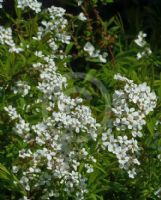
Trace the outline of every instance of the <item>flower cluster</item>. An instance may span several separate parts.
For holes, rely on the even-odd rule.
[[[64,43],[68,43],[70,38],[66,38],[67,36],[65,29],[67,22],[63,17],[65,12],[63,8],[52,7],[47,10],[49,21],[41,21],[42,26],[39,28],[38,39],[40,39],[47,33],[51,33],[47,44],[50,49],[51,55],[47,55],[37,49],[34,54],[36,62],[33,63],[31,67],[36,72],[39,77],[35,90],[31,91],[29,85],[23,81],[18,81],[15,87],[12,89],[15,94],[21,94],[24,98],[29,92],[32,94],[39,94],[37,100],[33,99],[32,103],[22,108],[22,113],[19,107],[21,115],[17,112],[16,108],[10,105],[5,107],[4,109],[8,114],[10,118],[15,123],[13,130],[22,140],[25,144],[23,148],[19,150],[19,157],[14,162],[13,171],[19,178],[21,183],[29,195],[22,199],[31,199],[36,198],[37,192],[39,192],[40,199],[48,199],[57,198],[62,199],[67,197],[73,195],[75,199],[84,199],[87,192],[87,179],[84,175],[94,172],[93,164],[97,161],[90,153],[90,149],[86,145],[88,141],[96,141],[97,137],[98,127],[100,126],[92,116],[90,108],[82,104],[83,100],[80,97],[72,98],[64,93],[67,86],[67,79],[58,72],[59,68],[57,65],[57,60],[64,60],[64,54],[62,57],[62,47]],[[30,122],[27,117],[28,113],[36,112],[39,111],[39,115],[42,115],[41,119],[34,123]]]
[[[8,105],[10,106],[4,107],[4,109],[8,114],[11,119],[12,120],[16,121],[14,130],[15,130],[16,133],[21,136],[26,133],[30,131],[29,123],[26,123],[25,121],[17,111],[16,108],[15,109],[12,105]]]
[[[64,18],[65,10],[62,8],[57,7],[53,6],[49,8],[48,8],[46,12],[48,15],[48,19],[44,20],[41,22],[41,26],[38,27],[38,32],[36,38],[34,35],[33,39],[36,40],[41,40],[46,34],[51,33],[51,36],[54,30],[54,39],[52,36],[48,41],[49,46],[55,51],[56,49],[57,51],[57,43],[61,42],[62,43],[69,44],[71,38],[70,34],[69,36],[65,30],[68,23],[66,19]]]
[[[153,111],[156,106],[157,98],[155,93],[151,92],[150,88],[146,83],[138,84],[138,85],[133,82],[133,81],[121,76],[122,75],[116,74],[118,75],[115,75],[114,79],[119,81],[125,83],[124,88],[120,90],[116,90],[113,95],[113,106],[112,110],[115,115],[116,119],[114,121],[114,126],[115,126],[117,130],[131,130],[133,137],[140,136],[141,138],[142,134],[141,131],[143,127],[146,123],[145,118],[149,113],[149,112]]]
[[[4,107],[4,109],[8,114],[12,121],[13,120],[14,120],[20,117],[20,116],[17,112],[15,108],[11,105],[10,105],[6,107]]]
[[[41,9],[42,3],[41,3],[36,0],[17,0],[17,7],[22,9],[26,9],[24,8],[28,7],[37,13],[41,12]]]
[[[156,106],[157,98],[155,93],[151,91],[150,87],[145,83],[140,84],[136,84],[131,80],[127,79],[119,74],[114,75],[114,79],[119,81],[123,83],[124,85],[123,89],[115,90],[113,97],[113,101],[112,105],[113,105],[112,111],[114,115],[114,119],[112,121],[112,127],[106,132],[102,136],[103,146],[107,146],[109,151],[115,154],[117,158],[121,168],[128,170],[129,177],[134,178],[136,173],[134,165],[139,165],[140,163],[137,158],[139,151],[136,138],[138,137],[142,137],[143,133],[142,132],[143,127],[146,123],[145,117],[149,114],[149,112],[153,111]],[[129,133],[129,136],[117,136],[116,139],[112,133],[113,129],[119,132],[125,132]]]
[[[19,47],[18,48],[13,40],[12,35],[12,29],[10,28],[5,28],[1,26],[0,27],[0,44],[4,45],[4,44],[8,46],[9,48],[9,52],[13,52],[18,53],[24,51],[23,48]]]
[[[22,81],[18,81],[16,84],[16,86],[12,88],[14,93],[15,94],[19,94],[23,97],[26,97],[24,96],[28,95],[29,92],[31,88],[26,82]]]
[[[50,102],[48,107],[48,111],[51,111],[56,107],[59,109],[59,112],[52,112],[52,117],[54,118],[55,122],[59,124],[59,128],[62,128],[73,130],[78,133],[82,131],[82,132],[86,132],[90,134],[93,138],[95,140],[97,136],[96,131],[99,124],[97,124],[95,119],[91,116],[91,111],[87,106],[81,105],[82,101],[82,99],[81,98],[77,98],[73,99],[70,97],[64,94],[63,89],[67,85],[66,78],[56,71],[56,66],[54,61],[52,58],[43,56],[44,61],[48,62],[44,65],[40,63],[34,64],[34,68],[36,66],[40,71],[40,77],[43,81],[39,82],[37,87],[46,97]],[[56,105],[56,101],[57,101],[57,105]]]
[[[140,47],[144,49],[142,51],[137,53],[137,58],[138,60],[145,56],[147,56],[151,54],[152,52],[150,48],[148,46],[146,41],[145,40],[146,36],[147,38],[147,34],[142,32],[141,30],[138,35],[137,39],[134,40],[134,42]]]
[[[61,195],[58,190],[54,190],[53,180],[59,180],[59,184],[65,185],[64,191],[70,195],[77,187],[77,199],[84,199],[84,194],[87,193],[86,184],[86,178],[83,177],[79,171],[80,162],[81,163],[85,162],[84,167],[87,173],[93,173],[93,168],[92,163],[97,161],[88,152],[83,146],[83,141],[79,142],[72,147],[74,141],[76,144],[77,136],[73,133],[80,128],[80,131],[84,131],[88,132],[92,134],[93,128],[97,129],[96,125],[87,119],[89,121],[86,121],[86,116],[87,112],[79,111],[79,109],[74,109],[76,110],[72,120],[70,116],[70,111],[77,103],[82,101],[79,99],[69,99],[64,99],[63,103],[68,103],[67,107],[59,105],[61,112],[52,111],[52,115],[46,119],[34,125],[28,123],[17,113],[16,109],[10,106],[4,108],[8,113],[12,120],[16,120],[15,129],[14,127],[15,132],[19,135],[27,145],[27,148],[19,150],[19,157],[20,161],[15,161],[15,165],[13,167],[13,172],[16,173],[23,171],[20,181],[27,191],[38,189],[43,185],[44,188],[41,199],[49,199],[54,196],[58,196]],[[66,120],[67,121],[63,121],[60,114],[64,115],[65,111],[68,113]],[[77,122],[76,116],[79,116],[80,124],[76,128],[75,119]],[[53,103],[49,96],[49,105],[52,106]],[[81,122],[81,116],[85,122],[84,124],[80,126]],[[45,188],[53,188],[53,190],[49,191]],[[50,111],[50,109],[54,110],[54,107],[51,108],[47,107]],[[22,161],[25,161],[24,164],[23,166]],[[93,119],[90,115],[89,118]],[[71,104],[69,101],[67,100],[71,100]],[[26,169],[26,163],[28,167]],[[43,169],[47,169],[44,172]],[[89,111],[88,107],[86,110]],[[35,148],[37,149],[35,152]],[[34,135],[32,133],[33,131]]]
[[[59,199],[85,200],[88,193],[88,175],[93,172],[97,161],[94,155],[99,147],[98,132],[100,125],[92,115],[92,111],[83,101],[77,93],[72,96],[67,95],[68,86],[69,88],[67,77],[62,75],[61,71],[66,71],[67,62],[66,45],[71,43],[71,37],[68,33],[68,22],[65,16],[66,11],[62,8],[53,6],[41,12],[41,4],[36,0],[17,0],[17,7],[23,10],[27,7],[39,14],[33,19],[37,21],[38,33],[32,32],[28,44],[27,36],[20,38],[26,44],[27,52],[25,52],[25,47],[21,42],[18,48],[12,37],[12,29],[0,26],[0,44],[5,45],[9,48],[9,52],[13,52],[21,55],[17,55],[13,54],[17,59],[25,57],[24,62],[32,73],[20,74],[15,77],[16,85],[7,88],[12,91],[15,95],[10,95],[6,102],[11,102],[13,97],[14,101],[4,107],[4,111],[8,114],[12,128],[12,132],[18,136],[14,142],[21,141],[17,158],[13,160],[13,164],[12,171],[20,181],[27,193],[24,197],[18,200],[27,200],[38,199],[42,200]],[[136,84],[131,80],[117,73],[113,78],[121,83],[122,88],[115,91],[113,95],[112,108],[112,117],[110,127],[102,134],[101,145],[117,158],[120,168],[126,170],[130,178],[134,178],[137,172],[137,168],[140,164],[138,159],[140,152],[139,144],[137,138],[143,136],[143,128],[146,123],[146,116],[155,109],[157,101],[156,95],[146,83]],[[107,52],[102,53],[98,50],[89,42],[84,45],[84,50],[90,57],[105,63],[107,59]],[[139,46],[144,48],[144,52],[140,53],[142,57],[148,51],[150,52],[144,39],[147,36],[141,32],[135,42]],[[76,18],[85,22],[86,18],[82,12]],[[25,56],[32,54],[32,58],[28,61]],[[84,1],[78,0],[80,6]],[[1,7],[2,0],[0,0],[0,9]],[[21,81],[29,79],[31,81]],[[28,85],[32,81],[32,86]],[[22,80],[17,81],[18,77]]]
[[[140,163],[137,158],[137,156],[139,149],[137,142],[134,138],[130,139],[125,135],[126,136],[117,136],[116,139],[112,133],[112,129],[108,129],[108,131],[102,134],[103,147],[107,147],[109,152],[110,152],[116,155],[117,158],[119,163],[119,167],[123,169],[127,170],[129,177],[133,179],[136,174],[136,171],[134,167],[132,166],[136,165],[140,165]]]
[[[147,37],[147,34],[142,32],[141,30],[138,35],[138,38],[134,40],[137,45],[141,47],[144,47],[146,43],[145,39],[143,39]]]
[[[107,60],[106,59],[108,55],[105,51],[103,54],[100,54],[100,50],[96,50],[94,46],[89,42],[87,42],[84,47],[84,51],[88,53],[91,58],[98,58],[100,62],[105,63],[106,63]]]

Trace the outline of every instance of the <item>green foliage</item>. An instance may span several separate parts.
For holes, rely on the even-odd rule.
[[[16,194],[26,195],[26,192],[23,187],[19,182],[19,181],[14,174],[7,169],[6,168],[6,167],[1,164],[0,165],[0,185],[1,197],[2,199],[5,198],[1,195],[6,193],[8,192],[12,192],[14,194],[18,193]]]
[[[63,50],[64,59],[56,58],[57,67],[60,73],[68,78],[68,86],[64,92],[73,97],[83,97],[85,105],[89,105],[95,117],[101,125],[97,146],[94,144],[83,135],[73,141],[81,146],[82,141],[86,143],[86,148],[91,150],[91,155],[94,155],[97,161],[94,165],[94,170],[91,174],[85,175],[88,180],[88,188],[89,192],[84,199],[91,200],[132,200],[136,199],[141,200],[160,200],[160,194],[155,195],[155,193],[161,186],[161,175],[160,171],[161,163],[161,139],[161,59],[161,51],[157,49],[150,55],[145,55],[141,59],[137,59],[137,53],[145,49],[143,49],[135,44],[133,36],[130,42],[126,40],[126,32],[120,15],[114,16],[109,20],[103,19],[97,9],[98,3],[104,4],[113,3],[113,0],[104,0],[100,1],[95,0],[91,1],[84,1],[80,9],[88,20],[83,21],[79,20],[77,15],[65,14],[68,21],[67,31],[71,34],[72,41],[66,45],[58,44]],[[32,102],[43,95],[37,91],[36,85],[39,80],[38,71],[31,66],[35,62],[41,62],[42,60],[34,55],[35,50],[43,51],[47,56],[51,54],[51,49],[46,45],[51,35],[54,39],[54,33],[47,33],[39,42],[31,38],[35,36],[42,19],[47,19],[46,13],[34,14],[27,9],[23,12],[15,7],[16,18],[6,13],[4,17],[8,20],[7,27],[13,27],[14,33],[14,40],[16,44],[22,43],[25,51],[17,54],[9,51],[6,45],[0,43],[0,81],[1,85],[0,92],[0,163],[0,200],[17,199],[28,194],[19,182],[19,177],[16,177],[11,171],[13,164],[18,157],[19,151],[26,146],[25,142],[18,136],[14,132],[14,124],[4,111],[4,107],[11,104],[15,106],[25,120],[29,122],[33,125],[47,117],[45,99],[43,105],[39,103],[36,104]],[[130,179],[125,171],[119,167],[116,157],[106,149],[100,148],[101,144],[101,134],[107,129],[113,115],[111,110],[112,104],[113,92],[121,86],[113,78],[117,72],[139,84],[145,82],[154,90],[158,98],[156,109],[145,118],[147,123],[143,130],[143,137],[138,139],[138,142],[141,150],[138,155],[141,163],[137,170],[137,174],[134,179]],[[18,94],[13,94],[12,88],[19,79],[23,81],[27,81],[30,85],[33,96],[22,96]],[[100,50],[100,55],[107,51],[108,55],[106,62],[100,62],[99,57],[92,57],[84,50],[84,46],[88,42],[92,43],[96,50]],[[57,199],[75,199],[74,194],[66,196],[62,185],[55,185],[63,194]],[[148,30],[149,25],[153,29],[154,22],[157,18],[156,13],[149,10],[147,12],[152,14],[151,22],[142,27]],[[36,193],[29,196],[40,200],[41,194],[35,192]],[[150,43],[157,43],[154,33],[151,38]],[[137,28],[136,32],[140,31],[141,22],[137,22]],[[69,1],[68,4],[75,5],[75,1]],[[26,114],[25,110],[28,105],[31,105]],[[83,167],[79,170],[85,174]],[[30,50],[25,46],[30,45]],[[64,67],[64,63],[67,63],[67,67]],[[37,112],[41,109],[42,113]]]

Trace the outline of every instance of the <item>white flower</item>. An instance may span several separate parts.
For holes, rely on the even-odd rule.
[[[150,48],[148,46],[145,50],[145,51],[148,55],[152,54],[152,52]]]
[[[84,147],[83,149],[82,147],[81,152],[85,157],[86,155],[87,157],[88,153]]]
[[[92,173],[94,171],[92,165],[88,164],[85,164],[85,168],[87,169],[87,173]]]
[[[0,8],[3,8],[2,4],[3,2],[3,0],[0,0]]]
[[[19,171],[19,167],[15,166],[12,166],[12,169],[13,173],[17,173]]]
[[[145,40],[144,38],[148,35],[147,34],[142,32],[143,31],[139,32],[138,37],[138,38],[133,41],[139,46],[143,48],[142,52],[138,52],[137,54],[137,58],[138,60],[142,58],[143,57],[150,55],[152,52],[150,48],[146,46],[148,46],[148,44]]]
[[[95,50],[95,47],[89,42],[87,42],[84,47],[84,51],[88,52],[90,56],[92,56]]]
[[[83,2],[83,0],[77,0],[78,4],[78,6],[81,6]]]
[[[84,51],[88,53],[92,58],[98,58],[100,62],[104,63],[108,60],[106,60],[108,54],[105,52],[101,55],[100,52],[100,50],[96,50],[94,46],[89,42],[87,42],[84,47]]]
[[[138,52],[137,54],[137,58],[138,60],[142,58],[142,53]]]
[[[147,35],[147,34],[142,32],[141,30],[138,35],[138,38],[134,40],[137,45],[141,47],[142,47],[146,45],[146,41],[144,39]]]
[[[87,19],[84,14],[84,13],[81,12],[78,16],[78,19],[82,21],[86,21]]]
[[[35,51],[34,55],[35,53],[35,57],[36,56],[40,58],[43,58],[44,56],[42,52],[43,51]]]
[[[135,169],[130,170],[128,172],[129,178],[134,178],[136,174],[136,173]]]
[[[107,59],[106,61],[106,58],[101,55],[99,55],[99,59],[101,61],[99,62],[106,63]]]

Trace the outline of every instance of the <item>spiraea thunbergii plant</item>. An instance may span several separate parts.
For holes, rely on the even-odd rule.
[[[81,96],[78,92],[70,93],[72,85],[70,64],[73,57],[71,49],[76,42],[73,32],[72,26],[76,19],[83,23],[90,23],[83,6],[84,1],[76,1],[82,8],[82,12],[76,16],[72,16],[67,14],[64,8],[54,6],[44,9],[42,7],[42,3],[35,0],[15,0],[15,16],[13,17],[8,14],[3,14],[7,23],[0,26],[0,60],[1,80],[0,96],[2,97],[0,109],[3,113],[0,117],[0,126],[2,129],[3,136],[8,133],[8,143],[4,142],[3,146],[7,161],[3,161],[12,171],[19,181],[25,191],[22,196],[16,194],[4,197],[6,198],[23,200],[52,199],[83,199],[106,199],[106,194],[101,194],[102,191],[106,191],[102,183],[110,184],[110,177],[106,163],[113,163],[111,157],[115,159],[115,166],[122,176],[124,175],[128,180],[134,180],[141,171],[142,160],[141,159],[143,150],[142,141],[145,136],[146,126],[149,127],[148,116],[153,112],[157,105],[157,96],[147,84],[146,82],[138,84],[122,75],[111,72],[113,81],[119,83],[119,89],[114,88],[110,95],[112,102],[110,110],[111,114],[105,127],[99,116],[97,120],[96,109],[94,113],[87,102]],[[81,54],[88,58],[86,62],[95,62],[102,67],[108,63],[108,52],[103,49],[99,49],[97,44],[89,39],[81,44]],[[145,35],[141,34],[135,42],[142,47],[148,44],[143,41]],[[0,7],[5,12],[3,8],[3,1],[0,1]]]
[[[66,60],[68,58],[64,51],[66,44],[70,44],[70,36],[66,31],[68,23],[64,16],[65,9],[53,6],[45,10],[41,11],[41,4],[35,1],[18,1],[17,6],[18,12],[26,12],[25,8],[29,7],[37,13],[46,16],[38,22],[37,32],[30,36],[30,40],[23,38],[19,48],[15,43],[13,37],[13,30],[9,27],[1,27],[1,44],[6,46],[9,52],[17,54],[21,52],[24,57],[28,59],[25,54],[29,55],[33,53],[33,60],[28,67],[31,73],[30,76],[31,80],[27,81],[25,77],[19,76],[20,80],[16,81],[10,89],[13,94],[23,102],[23,107],[16,108],[17,104],[11,101],[4,108],[8,115],[13,126],[13,132],[21,138],[24,145],[19,151],[18,157],[15,161],[12,168],[14,173],[20,178],[20,182],[24,187],[27,192],[27,196],[22,199],[49,199],[54,198],[63,199],[72,196],[77,199],[84,199],[85,194],[88,192],[85,173],[93,173],[93,164],[97,160],[88,151],[86,144],[89,140],[96,141],[97,137],[97,130],[99,125],[92,116],[90,108],[82,104],[82,99],[78,97],[74,98],[66,95],[64,91],[67,86],[67,78],[59,73],[59,66],[62,69],[66,67]],[[29,85],[33,78],[31,74],[38,78],[33,85]],[[35,117],[34,122],[29,118]],[[85,141],[81,140],[81,137],[85,137]],[[25,53],[24,43],[27,49]]]
[[[102,134],[103,146],[107,146],[109,152],[115,153],[118,160],[120,168],[126,169],[128,173],[130,178],[134,178],[136,172],[135,165],[140,165],[138,158],[139,151],[140,149],[137,141],[137,137],[142,137],[143,133],[142,132],[143,127],[146,123],[145,117],[149,114],[149,112],[153,111],[156,106],[157,98],[155,93],[150,91],[150,87],[145,83],[137,85],[133,81],[128,79],[124,77],[118,74],[113,78],[120,82],[123,82],[124,86],[123,89],[115,90],[113,97],[113,104],[112,111],[114,115],[114,118],[112,122],[112,126],[108,130],[108,131]],[[126,135],[116,135],[116,139],[112,132],[114,128],[118,134],[120,132]]]

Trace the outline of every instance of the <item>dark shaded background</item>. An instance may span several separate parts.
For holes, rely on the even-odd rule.
[[[107,20],[111,18],[111,17],[115,15],[120,14],[120,15],[122,19],[125,31],[125,33],[127,38],[132,38],[141,30],[142,30],[148,34],[148,39],[150,44],[153,51],[158,51],[156,50],[161,49],[161,0],[114,0],[114,3],[109,3],[106,5],[104,5],[100,2],[98,2],[98,6],[97,9],[102,17],[102,18]],[[77,14],[81,11],[79,7],[76,7],[72,5],[73,0],[43,0],[39,1],[42,2],[44,8],[51,6],[51,5],[60,6],[66,9],[68,13]],[[9,1],[5,0],[4,3],[5,9],[10,13],[14,14],[14,2],[13,0]]]

